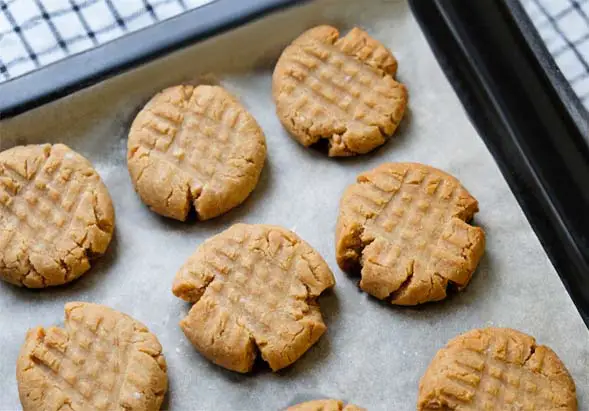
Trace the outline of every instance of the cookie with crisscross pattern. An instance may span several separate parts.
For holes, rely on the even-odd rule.
[[[335,284],[333,275],[322,257],[305,242],[292,232],[278,226],[237,224],[211,238],[202,244],[177,273],[173,287],[174,295],[195,304],[180,324],[187,337],[206,358],[223,367],[240,372],[250,372],[258,352],[274,371],[292,364],[318,340],[326,329],[317,300],[320,294]]]
[[[448,284],[455,284],[459,289],[467,285],[484,251],[484,231],[467,223],[478,209],[478,202],[461,185],[457,179],[440,170],[417,163],[387,163],[358,176],[356,183],[347,188],[341,200],[339,216],[336,231],[336,258],[341,268],[349,272],[361,267],[360,288],[376,297],[401,305],[413,305],[445,298]]]
[[[420,382],[419,388],[418,411],[446,410],[467,411],[505,411],[509,410],[534,411],[577,411],[577,404],[574,382],[563,363],[551,349],[542,345],[537,345],[533,337],[512,329],[502,328],[484,328],[470,331],[453,339],[437,353]]]
[[[397,61],[388,49],[361,29],[355,28],[342,38],[336,28],[328,26],[318,26],[303,33],[284,50],[276,65],[273,75],[273,93],[278,116],[287,130],[304,146],[309,146],[325,139],[329,142],[329,156],[347,156],[366,153],[383,144],[396,130],[404,114],[407,103],[407,92],[404,86],[395,80]]]
[[[128,410],[139,411],[156,411],[160,409],[167,387],[167,372],[161,346],[156,337],[142,324],[127,315],[102,305],[79,302],[72,302],[65,305],[65,327],[34,328],[28,332],[17,362],[17,378],[20,398],[24,411]]]
[[[265,159],[266,149],[264,134],[252,115],[241,105],[235,97],[219,86],[200,85],[195,87],[191,85],[183,85],[166,89],[152,98],[137,116],[132,125],[128,139],[128,168],[135,188],[144,203],[156,213],[182,221],[186,220],[190,209],[195,208],[198,219],[205,220],[222,214],[242,203],[256,187]]]
[[[34,288],[40,288],[68,283],[85,273],[90,267],[91,260],[104,254],[111,240],[114,229],[114,211],[111,199],[106,187],[89,161],[63,144],[17,146],[0,153],[0,278],[14,284]]]

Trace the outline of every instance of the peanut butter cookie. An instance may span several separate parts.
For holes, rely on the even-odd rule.
[[[366,153],[383,144],[396,130],[404,114],[408,99],[406,88],[395,80],[397,61],[388,49],[360,29],[354,28],[345,36],[340,38],[337,28],[326,26],[318,26],[303,33],[284,50],[275,68],[273,76],[273,94],[277,109],[277,115],[286,129],[304,146],[309,146],[323,139],[328,139],[330,156],[347,156]]]
[[[467,411],[499,410],[576,411],[577,405],[574,382],[563,363],[551,349],[545,346],[537,345],[534,338],[518,331],[505,328],[488,328],[472,330],[453,339],[437,353],[420,382],[419,388],[418,411],[446,410]]]
[[[460,184],[457,179],[435,168],[415,163],[387,163],[358,176],[357,183],[347,188],[341,200],[336,232],[336,257],[339,265],[345,272],[361,268],[360,288],[372,295],[399,305],[412,305],[444,299],[449,282],[461,288],[467,285],[484,251],[484,234],[483,229],[466,224],[478,210],[478,203]]]
[[[205,357],[222,367],[243,373],[251,370],[258,352],[274,371],[290,365],[314,344],[326,330],[317,300],[320,294],[335,284],[333,275],[323,258],[305,242],[292,232],[278,226],[237,224],[209,239],[202,244],[177,273],[173,287],[173,293],[184,300],[195,303],[187,316],[180,324],[186,336]]]
[[[104,254],[111,240],[114,228],[114,212],[110,196],[103,182],[88,160],[64,145],[37,145],[17,146],[0,153],[0,278],[13,284],[34,288],[40,288],[67,283],[79,277],[90,268],[90,259]]]
[[[365,409],[356,406],[351,404],[345,405],[341,400],[335,400],[330,399],[326,400],[316,400],[303,403],[290,407],[285,411],[365,411]]]
[[[17,362],[17,378],[20,398],[24,411],[124,410],[145,411],[158,411],[167,389],[166,365],[158,339],[141,323],[124,314],[102,305],[78,302],[72,302],[65,305],[65,328],[50,327],[46,329],[40,327],[29,330]]]
[[[182,221],[186,220],[191,207],[195,208],[198,218],[204,220],[218,216],[242,203],[256,186],[265,160],[266,150],[264,134],[255,120],[236,99],[221,87],[204,85],[197,86],[183,85],[166,89],[152,98],[137,116],[130,129],[128,141],[128,168],[135,188],[142,200],[156,213]]]

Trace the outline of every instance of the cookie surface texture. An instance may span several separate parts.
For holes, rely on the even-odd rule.
[[[187,218],[189,211],[194,208],[200,220],[206,220],[220,215],[242,203],[256,186],[265,160],[266,147],[264,134],[255,120],[236,99],[221,87],[204,85],[197,86],[183,85],[166,89],[152,98],[136,117],[129,132],[128,145],[128,168],[135,188],[144,203],[158,214],[183,221]]]
[[[442,171],[425,165],[414,163],[386,163],[358,176],[356,183],[348,187],[342,197],[336,231],[336,256],[339,266],[345,271],[353,271],[361,268],[360,287],[371,295],[398,305],[414,305],[445,298],[448,284],[452,283],[460,289],[467,285],[484,251],[485,239],[483,229],[466,224],[478,210],[478,203],[460,184],[458,180]]]
[[[187,261],[176,275],[173,287],[173,293],[184,300],[195,303],[187,315],[180,324],[186,336],[205,357],[222,367],[239,372],[247,372],[251,370],[258,352],[274,371],[286,367],[295,361],[317,341],[326,329],[317,299],[323,291],[333,286],[335,282],[331,271],[321,256],[305,242],[292,232],[278,226],[236,224],[225,231],[205,241]]]
[[[167,389],[167,372],[161,346],[157,339],[143,324],[124,314],[102,305],[88,303],[72,302],[65,305],[65,328],[50,327],[45,329],[40,327],[29,330],[17,361],[17,378],[20,398],[24,411],[38,411],[113,410],[158,411]]]
[[[90,260],[105,253],[112,237],[114,229],[114,211],[111,199],[106,187],[88,160],[64,145],[37,145],[17,146],[0,153],[0,278],[17,285],[33,288],[39,288],[64,284],[76,279],[90,268]]]
[[[290,407],[285,411],[367,411],[363,408],[361,408],[351,404],[345,405],[342,401],[329,399],[330,400],[316,400],[303,403]]]
[[[420,382],[419,388],[418,411],[444,410],[473,411],[491,410],[570,411],[578,410],[574,382],[564,365],[554,352],[546,346],[537,345],[534,338],[518,331],[504,328],[487,328],[470,331],[453,339],[437,353]]]
[[[404,114],[408,100],[406,88],[394,79],[397,68],[397,61],[388,49],[360,29],[355,28],[341,38],[337,29],[329,26],[318,26],[303,33],[284,50],[276,65],[273,75],[273,94],[278,116],[285,128],[304,146],[309,146],[323,139],[328,140],[330,156],[347,156],[366,153],[383,144],[396,130]]]

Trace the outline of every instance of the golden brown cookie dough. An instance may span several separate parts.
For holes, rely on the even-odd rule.
[[[502,328],[487,328],[472,330],[453,339],[442,349],[435,356],[421,380],[419,387],[418,411],[446,410],[467,411],[500,410],[576,411],[577,405],[574,382],[563,363],[551,349],[545,346],[537,345],[533,337],[512,329]]]
[[[173,287],[173,293],[184,300],[195,303],[187,316],[179,323],[187,337],[204,356],[213,362],[228,369],[240,372],[249,372],[259,351],[272,370],[276,371],[293,363],[319,339],[326,329],[317,299],[322,292],[335,284],[333,274],[321,256],[305,242],[292,232],[278,226],[236,224],[225,231],[205,241],[187,261],[176,275]]]
[[[114,228],[114,212],[110,196],[103,182],[88,160],[64,145],[37,145],[17,146],[0,153],[0,278],[13,284],[34,288],[40,288],[67,283],[79,277],[90,268],[90,259],[104,254],[111,240]]]
[[[478,203],[460,184],[458,180],[442,171],[425,165],[414,163],[386,163],[358,176],[357,183],[347,188],[340,202],[340,212],[336,229],[336,256],[339,266],[346,271],[361,270],[360,288],[372,295],[399,305],[413,305],[445,298],[448,284],[452,283],[460,289],[467,285],[484,251],[485,239],[483,229],[466,224],[478,210]]]
[[[45,329],[40,327],[29,330],[17,361],[17,380],[23,411],[34,411],[115,410],[158,411],[167,389],[166,365],[162,352],[162,348],[156,337],[142,324],[127,315],[102,305],[78,302],[72,302],[65,305],[65,328],[52,327]]]
[[[318,26],[303,33],[284,50],[275,68],[273,76],[273,94],[279,118],[286,129],[305,147],[327,138],[330,156],[347,156],[366,153],[383,144],[396,130],[404,114],[408,100],[406,88],[394,79],[397,68],[397,61],[388,49],[359,28],[354,28],[345,36],[340,38],[337,28],[327,26]]]
[[[351,404],[345,405],[342,401],[338,400],[326,399],[328,400],[316,400],[303,403],[290,407],[285,411],[365,411],[365,409],[356,406]]]
[[[130,129],[128,141],[128,168],[135,188],[142,200],[156,213],[179,220],[184,221],[193,205],[199,219],[204,220],[219,216],[243,202],[256,186],[265,160],[266,150],[264,134],[255,120],[236,99],[221,87],[204,85],[197,86],[183,85],[165,89],[150,100],[137,116]]]

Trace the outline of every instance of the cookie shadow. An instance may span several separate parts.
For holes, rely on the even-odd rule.
[[[487,248],[483,254],[474,272],[468,285],[462,290],[451,289],[446,299],[441,302],[443,307],[446,304],[456,307],[471,306],[476,303],[482,303],[486,301],[489,296],[489,289],[495,289],[499,287],[499,277],[493,274],[495,272],[492,268],[495,257],[493,251]],[[489,230],[475,218],[468,223],[481,228],[488,234]]]
[[[215,231],[219,231],[236,223],[245,220],[246,216],[251,215],[256,208],[264,199],[269,197],[273,185],[272,178],[272,162],[267,158],[258,182],[255,188],[245,201],[233,209],[218,217],[204,221],[196,221],[195,214],[191,220],[194,226],[210,229]]]
[[[354,266],[350,268],[345,270],[338,266],[339,272],[344,274],[344,275],[348,281],[351,281],[360,291],[359,285],[361,278],[361,266],[359,263],[354,265]]]
[[[172,402],[170,393],[173,387],[173,381],[172,377],[171,379],[169,373],[168,376],[168,388],[167,390],[160,408],[162,411],[171,410],[172,408]]]
[[[495,287],[492,265],[492,257],[489,253],[485,253],[481,259],[478,266],[469,283],[464,289],[460,291],[453,287],[449,288],[447,296],[444,300],[433,302],[429,302],[415,306],[403,306],[395,305],[383,300],[379,300],[373,297],[369,299],[381,305],[387,305],[394,315],[398,315],[410,320],[419,321],[423,321],[428,324],[439,324],[440,322],[456,316],[458,312],[472,308],[472,312],[476,309],[475,305],[484,305],[487,298],[489,289]]]
[[[371,302],[389,310],[395,315],[400,315],[412,320],[421,321],[441,321],[458,311],[477,305],[484,305],[490,297],[488,290],[500,287],[498,276],[494,275],[493,264],[494,256],[492,251],[486,249],[468,285],[462,290],[458,290],[455,286],[449,285],[446,298],[440,301],[423,303],[415,306],[403,306],[392,304],[387,300],[381,300],[362,291],[359,287],[361,276],[361,267],[357,266],[348,271],[340,270],[357,288],[359,294],[365,294]],[[473,219],[474,225],[486,228]]]
[[[239,205],[220,216],[204,221],[198,219],[193,206],[191,209],[189,215],[186,221],[180,221],[170,218],[162,216],[152,211],[142,203],[143,208],[142,215],[142,220],[145,225],[153,225],[157,230],[178,232],[191,233],[198,230],[213,232],[219,232],[234,224],[245,220],[248,215],[252,213],[263,199],[268,196],[272,186],[271,175],[272,177],[271,164],[267,159],[260,176],[258,183],[250,195]]]
[[[329,141],[323,138],[306,148],[295,140],[283,126],[282,131],[292,140],[296,142],[296,147],[292,149],[297,151],[296,155],[310,156],[316,161],[331,161],[354,165],[366,163],[370,159],[379,159],[383,157],[389,157],[390,150],[394,153],[397,150],[401,150],[408,141],[407,136],[411,133],[410,129],[412,126],[412,113],[409,106],[395,133],[386,140],[385,143],[365,154],[359,154],[354,156],[344,157],[328,157],[329,145]],[[396,161],[412,161],[412,159],[399,159]]]
[[[330,290],[321,295],[319,300],[324,321],[328,328],[327,332],[297,360],[289,366],[274,373],[258,353],[252,371],[246,374],[242,374],[225,369],[207,360],[203,357],[195,350],[194,355],[201,358],[194,358],[198,363],[198,368],[206,368],[206,372],[214,373],[220,378],[232,384],[238,384],[241,386],[247,386],[253,384],[255,379],[269,376],[288,380],[304,374],[311,374],[324,365],[331,353],[331,349],[330,338],[337,338],[335,334],[338,328],[334,323],[337,321],[340,305],[339,299],[334,291]]]
[[[78,292],[83,292],[91,288],[95,288],[104,283],[104,276],[111,274],[110,272],[120,254],[120,248],[119,235],[116,228],[111,242],[105,254],[101,257],[93,261],[92,266],[88,273],[85,274],[75,281],[72,284],[71,290]]]
[[[347,157],[340,157],[333,159],[344,164],[359,165],[363,165],[366,167],[365,163],[369,160],[381,160],[384,158],[391,159],[391,153],[394,154],[397,150],[401,151],[409,142],[408,136],[410,135],[413,122],[413,117],[411,109],[407,107],[405,114],[394,134],[385,141],[386,142],[368,153]],[[327,148],[317,148],[315,151],[324,155],[327,156]],[[401,158],[394,158],[393,156],[392,161],[405,161],[409,162],[414,161],[413,159]]]
[[[116,228],[112,240],[105,254],[97,259],[91,261],[91,266],[89,270],[74,281],[61,285],[38,289],[33,289],[24,287],[20,287],[1,281],[0,282],[0,291],[9,294],[18,299],[35,300],[39,302],[59,300],[62,299],[69,301],[73,301],[77,295],[82,295],[91,289],[99,287],[104,283],[104,277],[110,270],[119,254],[119,243]]]
[[[340,309],[340,303],[338,295],[333,288],[324,292],[319,298],[319,302],[321,310],[322,315],[325,323],[328,328],[337,321]]]
[[[290,379],[296,378],[300,375],[308,375],[325,366],[332,353],[331,339],[337,339],[337,332],[341,327],[338,326],[339,314],[341,304],[337,294],[334,290],[330,290],[321,295],[319,300],[322,315],[328,330],[321,337],[316,344],[311,347],[292,365],[277,372],[278,376]]]

